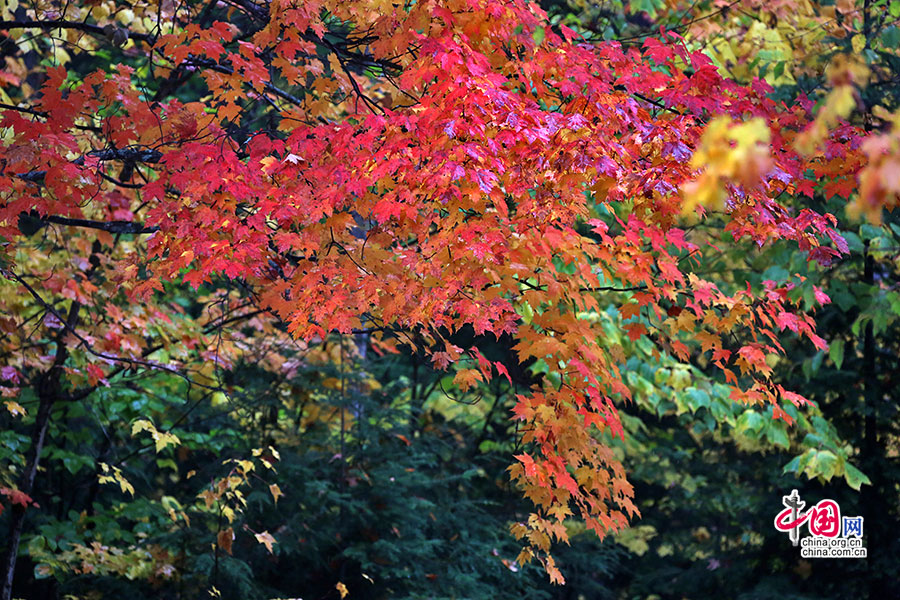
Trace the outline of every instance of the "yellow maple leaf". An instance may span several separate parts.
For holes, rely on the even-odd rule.
[[[271,484],[269,487],[271,493],[274,499],[275,504],[277,504],[279,498],[284,495],[277,484]]]
[[[150,433],[155,443],[155,451],[158,453],[170,445],[176,445],[180,444],[180,439],[174,434],[167,432],[160,432],[151,421],[144,419],[138,419],[132,425],[131,433],[132,437],[144,431]]]
[[[99,476],[98,480],[100,484],[113,483],[118,484],[123,493],[128,493],[132,496],[134,496],[134,488],[124,476],[119,468],[114,466],[110,467],[107,463],[99,463],[102,472]]]
[[[156,432],[156,428],[151,421],[144,419],[139,419],[132,424],[131,436],[134,436],[143,431]]]
[[[759,117],[735,124],[728,116],[720,116],[710,122],[704,132],[699,146],[691,158],[691,167],[704,170],[697,178],[682,187],[683,197],[682,214],[690,214],[698,205],[713,210],[724,210],[727,196],[725,185],[729,183],[738,183],[748,186],[757,185],[770,166],[769,143],[771,134],[766,122]]]
[[[263,532],[255,534],[255,537],[258,542],[262,544],[266,547],[270,554],[273,554],[273,544],[277,543],[274,537],[267,531],[263,531]]]
[[[5,400],[4,403],[6,408],[10,414],[15,417],[16,416],[23,415],[27,414],[25,408],[15,401],[11,400]]]
[[[459,387],[461,391],[466,391],[477,384],[477,382],[483,381],[482,373],[476,369],[463,369],[458,371],[453,380],[453,383]]]
[[[340,594],[340,598],[343,599],[349,595],[349,591],[345,584],[338,582],[335,586],[335,588],[338,592]]]

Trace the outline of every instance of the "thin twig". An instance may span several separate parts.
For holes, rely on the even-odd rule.
[[[5,277],[16,281],[26,289],[32,297],[48,311],[56,317],[63,327],[79,340],[87,352],[99,358],[110,361],[135,365],[166,372],[182,378],[191,385],[214,391],[224,391],[221,387],[202,384],[192,379],[186,374],[172,367],[156,363],[133,358],[117,356],[95,350],[85,338],[60,315],[53,306],[43,299],[38,292],[19,275],[10,271],[0,271]]]

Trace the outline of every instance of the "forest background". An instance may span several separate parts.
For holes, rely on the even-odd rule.
[[[897,380],[900,370],[900,220],[891,211],[900,190],[900,1],[670,1],[418,2],[70,2],[7,0],[0,10],[0,390],[0,521],[4,598],[708,598],[889,598],[900,576]],[[803,559],[772,520],[795,487],[808,502],[833,497],[845,515],[864,515],[868,559]],[[415,224],[434,188],[464,191],[431,221]],[[522,96],[521,127],[502,112],[509,134],[497,134],[498,106]],[[593,404],[563,394],[580,383],[608,390]],[[554,114],[591,132],[556,137]],[[521,266],[505,235],[545,262]],[[450,174],[428,169],[455,159]],[[584,330],[600,341],[578,346]]]

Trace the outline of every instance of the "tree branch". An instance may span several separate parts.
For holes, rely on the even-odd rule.
[[[85,32],[89,34],[106,38],[108,37],[107,30],[103,27],[80,22],[57,20],[49,21],[29,20],[27,21],[0,21],[0,30],[23,29],[39,29],[43,30],[66,29],[71,29]],[[117,29],[125,31],[128,37],[152,45],[155,43],[155,38],[149,34],[135,33],[116,25],[112,25]]]
[[[46,112],[26,107],[22,107],[4,103],[0,103],[0,109],[15,111],[47,119],[48,115]],[[89,131],[97,133],[102,133],[102,129],[99,127],[80,125],[73,125],[74,128],[83,131]]]
[[[106,161],[119,160],[128,163],[158,163],[162,157],[162,153],[155,149],[136,147],[128,147],[121,149],[113,149],[94,150],[75,159],[72,163],[81,166],[87,157],[95,158],[100,161]],[[17,178],[36,183],[42,181],[46,175],[46,170],[35,170],[29,172],[18,174]],[[116,180],[111,180],[115,184],[131,188],[131,184],[125,184]]]
[[[81,227],[101,230],[115,234],[141,234],[154,233],[160,229],[156,226],[146,226],[139,222],[121,221],[112,221],[106,222],[62,217],[53,215],[43,217],[38,217],[39,221],[67,226]]]
[[[220,65],[211,60],[201,59],[192,55],[189,60],[184,62],[182,66],[191,66],[208,69],[228,75],[234,75],[234,69]],[[287,92],[266,81],[264,84],[264,89],[290,103],[302,107],[303,101]]]

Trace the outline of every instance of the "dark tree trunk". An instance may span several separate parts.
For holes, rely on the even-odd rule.
[[[18,490],[30,496],[33,492],[35,479],[49,424],[51,411],[55,402],[61,398],[61,381],[62,367],[68,356],[68,350],[65,344],[65,336],[67,332],[74,329],[80,308],[79,303],[72,303],[65,325],[59,332],[56,338],[56,352],[52,366],[34,381],[35,390],[39,400],[38,414],[36,415],[26,467],[18,484]],[[3,562],[1,600],[12,600],[13,583],[19,546],[25,522],[26,507],[14,503],[11,512],[11,519],[7,543],[7,552]]]
[[[19,491],[31,495],[42,449],[44,444],[54,397],[48,394],[39,393],[40,401],[31,440],[31,446],[25,470],[18,485]],[[11,519],[9,532],[7,553],[3,565],[3,585],[0,600],[12,600],[12,587],[19,544],[24,525],[26,513],[26,507],[14,503],[11,509]],[[55,368],[43,377],[48,380],[55,379],[56,386],[51,382],[46,383],[43,387],[58,387],[59,371]]]

